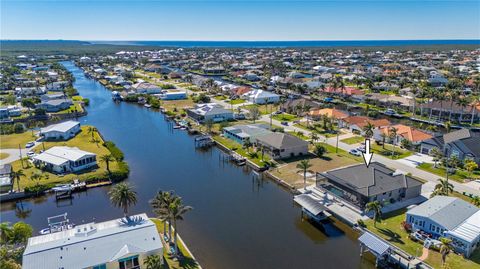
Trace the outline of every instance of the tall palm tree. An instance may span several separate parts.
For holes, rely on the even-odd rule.
[[[479,96],[475,96],[475,98],[474,96],[471,104],[472,108],[471,121],[471,125],[473,125],[474,119],[475,117],[476,107],[480,101],[480,97]]]
[[[454,188],[454,187],[450,182],[449,184],[448,179],[439,179],[438,178],[439,182],[435,187],[433,192],[431,196],[440,195],[444,196],[448,196],[449,194],[449,193],[453,192]]]
[[[310,135],[312,145],[314,143],[316,143],[316,142],[319,138],[316,132],[312,131]]]
[[[183,215],[187,212],[193,209],[191,206],[187,206],[183,204],[181,197],[176,196],[172,202],[169,207],[170,212],[172,221],[173,221],[174,231],[174,237],[175,255],[178,255],[177,230],[177,221],[182,220],[183,220]]]
[[[306,160],[301,160],[296,166],[297,169],[301,169],[300,170],[296,172],[301,172],[303,173],[304,183],[304,188],[306,191],[306,173],[309,172],[309,168],[313,166],[308,159],[304,159]]]
[[[115,158],[111,155],[113,154],[107,154],[100,156],[100,161],[105,163],[106,164],[106,168],[109,174],[110,172],[111,174],[110,167],[110,162],[114,162],[115,160]]]
[[[448,254],[449,253],[451,248],[451,244],[452,240],[448,238],[442,237],[440,238],[441,244],[440,250],[442,261],[442,265],[444,265],[446,261],[446,258]]]
[[[463,114],[466,107],[468,106],[469,102],[467,98],[463,97],[462,98],[458,98],[457,101],[457,105],[458,105],[462,108],[459,119],[458,118],[459,122],[461,122],[463,118]]]
[[[248,153],[250,152],[250,148],[253,146],[252,142],[251,142],[249,137],[247,137],[245,141],[243,143],[243,147],[246,148]]]
[[[365,211],[368,212],[373,211],[374,216],[373,217],[374,223],[374,227],[376,227],[376,223],[381,221],[382,211],[381,212],[382,206],[378,201],[374,201],[366,204]]]
[[[1,223],[0,224],[0,242],[5,243],[9,241],[11,237],[12,233],[12,229],[8,222],[3,222]]]
[[[382,139],[382,148],[385,149],[385,144],[387,136],[383,131],[380,135]]]
[[[173,191],[163,191],[159,190],[153,199],[149,201],[150,204],[153,209],[153,213],[163,222],[164,226],[163,231],[164,229],[164,236],[166,236],[166,231],[167,221],[170,227],[171,223],[171,222],[169,209],[174,197],[174,195]],[[169,226],[169,233],[168,240],[170,240],[171,236],[171,229]]]
[[[161,269],[162,267],[161,260],[160,256],[156,255],[150,255],[146,257],[143,263],[144,264],[146,269]]]
[[[133,187],[126,183],[120,183],[116,185],[109,191],[110,200],[114,206],[118,207],[123,209],[124,216],[127,217],[129,207],[136,204],[137,202],[137,192],[133,190]]]
[[[19,171],[12,171],[11,176],[14,180],[15,178],[17,182],[17,188],[19,192],[20,190],[20,181],[21,177],[25,176],[25,175],[22,169],[17,170]]]
[[[94,126],[89,126],[87,129],[87,131],[90,135],[91,133],[92,140],[94,139],[94,135],[96,131],[97,133],[97,128],[93,127]]]
[[[375,128],[375,127],[371,122],[367,121],[367,123],[363,128],[363,130],[365,134],[365,138],[371,138],[373,136],[373,132]]]
[[[395,141],[397,137],[397,135],[398,129],[394,127],[390,127],[388,131],[389,133],[388,135],[391,143],[392,145],[392,158],[393,158],[395,151]]]

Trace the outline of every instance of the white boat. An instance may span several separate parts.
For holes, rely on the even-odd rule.
[[[43,229],[38,232],[43,235],[62,231],[72,229],[76,226],[74,224],[69,222],[69,219],[67,219],[67,213],[63,213],[65,214],[49,217],[47,219],[49,227]]]
[[[55,187],[52,188],[53,191],[58,192],[62,192],[71,191],[73,189],[71,185],[72,184],[65,184],[63,185],[59,185]]]

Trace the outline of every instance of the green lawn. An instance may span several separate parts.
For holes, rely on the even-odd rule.
[[[30,131],[26,131],[26,132],[19,134],[1,135],[0,138],[0,148],[5,149],[18,149],[19,145],[23,148],[25,148],[25,144],[28,142],[33,141],[37,138],[36,136],[32,136],[32,132]]]
[[[299,138],[303,140],[309,141],[310,139],[310,137],[306,136],[304,133],[300,132],[291,131],[289,132],[288,133]]]
[[[250,151],[248,151],[242,147],[243,146],[227,138],[219,136],[214,136],[213,139],[227,147],[228,149],[232,150],[237,153],[248,159],[257,165],[261,167],[272,158],[266,154],[264,154],[264,157],[262,161],[262,159],[261,152],[257,152],[258,156],[253,158],[248,154],[255,151],[253,148],[250,148]]]
[[[309,123],[308,128],[306,122],[299,122],[301,123],[294,124],[294,126],[311,132],[316,132],[316,133],[326,137],[328,138],[336,136],[336,132],[334,131],[328,131],[322,128],[318,123],[316,124],[315,124],[312,122]],[[339,135],[342,135],[344,133],[341,131],[337,130],[338,133],[339,131]]]
[[[76,102],[67,109],[53,113],[56,114],[65,114],[72,113],[76,111],[80,113],[83,112],[83,109],[80,103]]]
[[[449,179],[455,180],[455,181],[463,183],[466,179],[476,179],[480,178],[480,171],[474,171],[473,173],[469,173],[469,172],[464,170],[456,169],[455,173],[449,175]],[[437,164],[437,168],[434,167],[434,164],[428,163],[423,163],[416,167],[418,168],[428,172],[438,175],[442,177],[446,177],[446,171],[444,167],[440,166],[440,164]]]
[[[163,268],[176,269],[182,268],[186,268],[190,269],[199,268],[199,265],[189,253],[185,245],[178,239],[178,245],[179,251],[183,254],[184,258],[180,260],[174,259],[169,253],[168,248],[164,247],[163,257],[166,263]],[[160,235],[162,235],[164,227],[162,221],[153,217],[151,220],[156,224],[157,230]],[[167,227],[167,234],[168,232],[168,225]],[[173,230],[172,233],[173,235]]]
[[[296,116],[291,114],[285,113],[281,113],[283,114],[279,114],[273,115],[273,119],[280,121],[286,121],[290,122],[292,121],[299,120],[299,117]]]
[[[399,159],[407,157],[413,154],[411,151],[402,149],[398,147],[390,145],[391,144],[385,144],[382,148],[382,145],[379,145],[375,143],[371,143],[371,148],[372,152],[387,157],[391,159]]]
[[[406,209],[402,209],[397,211],[391,212],[383,215],[381,223],[377,223],[375,228],[373,224],[373,220],[367,220],[365,223],[370,231],[376,234],[396,246],[413,256],[420,256],[422,252],[422,244],[409,239],[407,233],[400,224],[405,220],[405,215]],[[463,258],[462,256],[451,253],[448,255],[446,265],[444,268],[457,269],[478,268],[480,261],[480,248],[476,251],[469,260]],[[434,250],[430,250],[426,262],[435,268],[442,268],[441,260],[441,256],[439,252]]]
[[[0,160],[2,160],[10,156],[9,155],[9,154],[1,152],[0,153]]]
[[[365,142],[365,138],[361,136],[353,136],[355,137],[345,138],[347,139],[342,139],[341,142],[351,145],[353,144],[357,144],[363,142]]]
[[[74,174],[72,173],[61,176],[47,172],[43,172],[44,178],[38,181],[31,180],[32,173],[41,173],[42,171],[34,166],[28,161],[23,161],[23,166],[21,160],[18,160],[12,163],[13,170],[17,171],[21,168],[26,176],[22,177],[20,181],[20,190],[28,186],[33,186],[37,184],[55,184],[72,182],[74,178],[83,181],[94,176],[103,176],[107,172],[105,163],[99,161],[100,156],[111,153],[104,145],[98,133],[94,133],[94,138],[101,142],[97,143],[92,142],[92,135],[87,132],[88,126],[81,126],[82,131],[75,137],[67,141],[51,142],[45,142],[41,145],[37,146],[34,151],[38,152],[39,150],[48,149],[54,146],[63,146],[78,147],[79,149],[94,153],[97,155],[98,169],[87,171],[82,173]],[[118,166],[116,162],[110,162],[110,169],[112,172],[117,170]],[[15,183],[15,190],[18,187]]]
[[[251,104],[249,105],[243,105],[242,108],[247,109],[247,110],[254,106],[258,107],[260,112],[262,115],[266,115],[271,113],[277,111],[279,107],[280,106],[276,104],[260,105],[255,104]]]
[[[236,100],[231,100],[229,103],[233,105],[235,105],[245,103],[245,100],[243,99],[234,99]]]
[[[337,155],[340,157],[346,157],[354,160],[357,162],[363,162],[363,157],[359,156],[355,156],[350,154],[346,151],[342,149],[338,148],[338,152],[337,153],[336,147],[326,143],[321,142],[315,144],[319,144],[325,147],[328,153],[332,153]]]

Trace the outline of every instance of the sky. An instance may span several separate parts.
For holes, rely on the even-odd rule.
[[[457,1],[414,0],[378,0],[374,1],[314,0],[301,1],[295,0],[233,0],[229,1],[137,0],[1,0],[0,5],[0,39],[54,39],[77,40],[213,40],[229,41],[244,40],[387,40],[424,39],[480,39],[480,0]]]

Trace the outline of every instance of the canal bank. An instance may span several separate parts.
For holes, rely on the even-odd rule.
[[[357,240],[358,235],[347,226],[338,222],[322,227],[316,227],[301,219],[301,209],[293,203],[291,194],[273,182],[258,176],[247,167],[238,167],[220,160],[224,153],[216,147],[206,151],[195,150],[193,138],[185,132],[173,130],[161,114],[141,107],[125,103],[115,103],[111,101],[111,93],[98,83],[85,77],[81,70],[69,62],[64,64],[76,78],[74,85],[83,97],[90,99],[89,114],[80,119],[82,123],[96,126],[108,140],[114,141],[123,151],[131,171],[128,181],[134,186],[138,194],[138,203],[131,209],[132,213],[146,212],[152,216],[148,202],[158,190],[175,190],[184,200],[185,204],[193,206],[194,210],[185,215],[185,221],[179,223],[179,231],[192,252],[204,268],[319,268],[373,268],[372,261],[359,257],[360,249]],[[37,231],[46,226],[46,217],[68,212],[72,222],[79,224],[93,220],[100,221],[121,217],[122,211],[112,207],[107,195],[109,187],[105,186],[74,194],[74,200],[57,204],[52,196],[46,196],[24,201],[18,204],[12,203],[2,204],[1,215],[3,221],[15,222],[21,220],[33,225]]]

